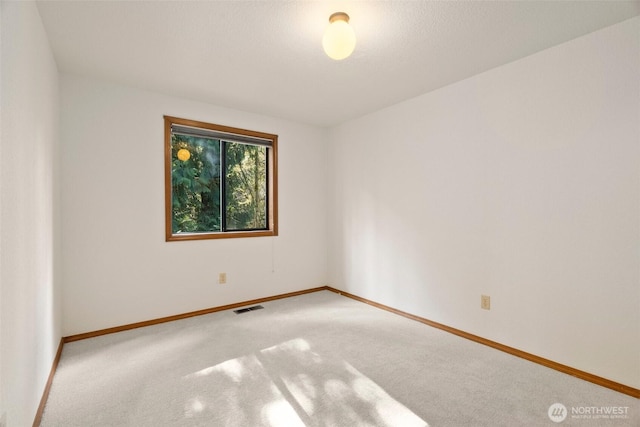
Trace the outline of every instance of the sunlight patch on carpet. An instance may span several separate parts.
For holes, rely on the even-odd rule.
[[[219,392],[214,396],[201,396],[187,403],[185,413],[186,418],[197,418],[207,413],[215,413],[218,418],[234,425],[289,426],[307,426],[320,425],[349,426],[428,427],[428,423],[392,397],[373,381],[344,360],[323,357],[312,349],[308,341],[299,338],[270,347],[253,354],[226,361],[185,376],[183,380],[197,383],[201,381],[220,383]]]

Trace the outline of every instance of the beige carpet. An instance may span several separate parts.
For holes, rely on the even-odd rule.
[[[640,426],[640,404],[637,399],[609,390],[353,300],[327,291],[263,303],[264,309],[237,315],[231,310],[65,344],[44,414],[41,426],[220,426],[249,427],[330,426],[343,427],[374,426],[404,427],[441,426]]]

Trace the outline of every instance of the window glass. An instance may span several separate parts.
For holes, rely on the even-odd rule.
[[[218,232],[222,230],[221,206],[220,141],[212,139],[199,138],[181,135],[172,135],[172,233]]]
[[[225,184],[226,228],[230,230],[267,229],[267,148],[263,147],[230,142],[225,144]]]
[[[277,235],[277,193],[276,188],[277,166],[277,135],[245,130],[169,117],[165,117],[165,183],[167,240],[186,240],[210,238]]]

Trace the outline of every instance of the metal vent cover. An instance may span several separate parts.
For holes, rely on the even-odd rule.
[[[236,314],[240,314],[256,310],[263,309],[264,307],[260,305],[255,305],[257,306],[253,306],[245,308],[234,310],[233,310]]]

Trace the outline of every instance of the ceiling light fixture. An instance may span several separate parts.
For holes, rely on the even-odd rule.
[[[330,25],[325,30],[322,43],[325,53],[331,58],[335,60],[341,60],[346,58],[351,55],[355,47],[356,41],[355,33],[349,24],[349,16],[343,12],[335,12],[329,18]]]

